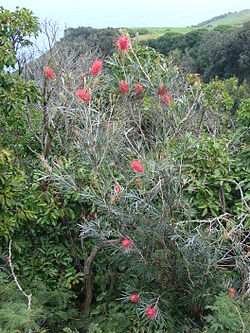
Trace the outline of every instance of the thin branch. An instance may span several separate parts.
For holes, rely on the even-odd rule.
[[[32,293],[28,294],[24,291],[20,285],[14,272],[14,269],[11,258],[12,252],[12,240],[10,240],[9,245],[9,252],[8,261],[12,276],[14,280],[16,285],[18,288],[27,299],[27,303],[28,311],[32,310],[31,309],[31,301]],[[29,314],[28,315],[28,322],[30,321]],[[29,330],[29,333],[31,333],[31,330]]]
[[[239,316],[240,320],[242,324],[242,333],[245,333],[245,325],[240,313],[240,312],[237,306],[235,306]]]
[[[74,258],[77,266],[80,272],[83,272],[84,269],[83,266],[80,261],[74,241],[72,237],[72,234],[70,229],[70,225],[67,217],[65,217],[65,221],[66,227],[68,238],[70,242],[73,253]]]
[[[83,253],[85,262],[86,261],[88,260],[88,254],[87,249],[84,242],[84,238],[82,236],[80,240],[81,242],[81,246]]]

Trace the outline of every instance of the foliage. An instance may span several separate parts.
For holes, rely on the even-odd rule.
[[[29,332],[29,330],[36,332],[43,333],[48,332],[48,327],[57,331],[61,331],[69,321],[74,322],[75,326],[80,327],[82,324],[78,318],[79,317],[79,313],[73,302],[74,296],[72,292],[64,288],[59,288],[56,290],[51,289],[41,281],[35,278],[29,285],[32,291],[32,307],[30,312],[28,311],[26,302],[22,294],[17,289],[15,284],[5,272],[0,272],[0,289],[1,293],[0,312],[0,331],[6,333],[13,332]]]
[[[219,333],[230,332],[249,331],[250,327],[250,323],[247,308],[247,304],[242,301],[232,298],[224,294],[219,294],[215,299],[215,303],[211,306],[207,306],[213,312],[205,318],[208,324],[207,328],[204,332],[212,333],[216,332]]]
[[[225,79],[234,76],[238,77],[241,83],[245,79],[249,81],[248,71],[246,73],[246,67],[249,67],[249,22],[247,22],[239,29],[229,27],[221,29],[216,28],[213,30],[209,31],[205,29],[198,29],[185,34],[175,34],[170,32],[156,39],[151,39],[145,43],[166,55],[177,49],[177,50],[181,51],[178,57],[181,64],[186,66],[192,72],[200,74],[206,83],[218,76],[221,79]],[[187,62],[187,57],[190,58]]]
[[[69,28],[65,30],[65,34],[63,40],[65,42],[70,42],[71,45],[77,44],[81,44],[82,42],[86,42],[91,47],[97,48],[106,56],[112,55],[116,47],[115,43],[119,35],[119,30],[114,28],[98,29],[93,28],[89,27],[80,27],[76,28]]]
[[[21,164],[21,157],[27,156],[27,147],[22,143],[27,142],[34,144],[32,138],[28,131],[27,120],[24,116],[24,112],[25,108],[29,102],[34,102],[39,99],[40,94],[37,88],[32,81],[28,82],[21,78],[21,74],[24,64],[24,49],[32,44],[30,38],[37,35],[40,30],[37,17],[34,17],[31,11],[26,9],[17,9],[13,12],[6,10],[0,6],[0,25],[1,29],[0,60],[0,106],[1,110],[0,119],[0,124],[3,129],[1,132],[0,146],[5,147],[7,146],[14,151]],[[15,74],[11,73],[16,70]]]
[[[114,250],[118,258],[122,257],[125,270],[122,275],[129,288],[123,295],[123,301],[127,303],[132,292],[140,293],[140,299],[134,309],[142,325],[150,330],[167,329],[171,332],[184,328],[180,320],[195,320],[201,327],[207,305],[211,305],[215,296],[221,291],[226,292],[229,281],[230,270],[222,270],[228,260],[237,272],[233,282],[241,285],[246,272],[246,263],[242,256],[237,262],[233,257],[240,252],[239,240],[244,234],[244,222],[247,218],[248,204],[244,203],[244,211],[237,215],[236,200],[242,200],[235,177],[229,177],[229,172],[233,167],[235,146],[229,140],[228,117],[234,106],[233,94],[237,89],[237,82],[230,80],[224,84],[214,82],[204,86],[198,78],[185,77],[171,61],[166,61],[149,48],[146,52],[137,46],[128,53],[113,55],[108,63],[113,72],[100,79],[100,93],[105,103],[99,103],[99,94],[92,96],[91,111],[83,104],[69,116],[70,122],[78,126],[74,145],[69,148],[69,159],[51,165],[49,176],[56,187],[65,193],[74,193],[81,204],[93,206],[97,213],[97,218],[90,217],[80,224],[81,237],[96,244],[105,244]],[[160,84],[165,85],[167,91],[173,92],[173,100],[166,106],[157,93]],[[135,175],[130,165],[133,158],[139,158],[146,170],[139,176]],[[152,303],[158,310],[155,322],[148,320],[144,311]],[[126,96],[119,96],[118,83],[125,78],[130,88]],[[121,245],[122,238],[128,238],[132,244],[128,251],[114,244],[119,240]],[[136,96],[133,88],[137,82],[141,82],[144,93],[142,97]],[[118,182],[123,190],[118,195],[113,188]],[[111,129],[107,130],[106,123],[111,124]],[[110,86],[102,84],[107,79]],[[108,102],[113,106],[111,114]]]
[[[1,240],[1,272],[0,329],[4,331],[62,332],[191,332],[227,330],[226,312],[230,312],[235,331],[244,324],[247,328],[245,300],[247,294],[248,260],[247,234],[249,213],[249,148],[248,144],[249,100],[246,85],[239,86],[237,79],[219,80],[203,83],[199,75],[185,74],[171,57],[166,58],[150,48],[133,43],[125,31],[121,32],[131,47],[116,53],[104,61],[102,73],[92,76],[90,68],[97,55],[81,43],[82,53],[61,42],[57,44],[53,28],[48,24],[45,28],[47,35],[52,31],[52,40],[47,53],[27,66],[20,75],[6,71],[3,76],[6,83],[9,78],[12,83],[2,89],[4,110],[8,111],[8,98],[13,101],[13,110],[1,116],[1,122],[14,130],[20,125],[16,118],[25,113],[25,135],[18,141],[19,149],[10,132],[6,131],[0,144],[5,145],[0,154],[1,184],[0,192],[2,216],[0,220]],[[180,49],[192,44],[192,51],[208,32],[198,31],[180,39],[178,34],[170,37],[178,39]],[[82,37],[98,39],[94,30],[78,28],[71,31],[77,43]],[[32,294],[32,303],[29,311],[18,286],[17,279],[24,290]],[[78,100],[76,92],[80,88],[88,90],[90,101]],[[236,300],[227,297],[228,288],[234,287],[238,295]],[[12,268],[7,251],[9,239],[12,241]],[[43,67],[49,67],[53,77],[44,75]],[[218,39],[228,30],[212,32]],[[125,81],[129,90],[120,89],[120,81]],[[21,84],[20,95],[11,88]],[[231,37],[236,41],[238,32],[230,31]],[[13,65],[19,62],[14,49]],[[14,148],[14,159],[7,146]],[[13,315],[16,311],[16,320],[8,321]],[[143,90],[135,90],[138,83]],[[247,53],[242,61],[247,64]]]
[[[1,212],[0,219],[0,237],[8,241],[11,236],[19,229],[22,224],[33,219],[34,217],[34,212],[27,206],[24,197],[28,195],[27,182],[25,175],[19,169],[14,166],[13,159],[9,150],[5,149],[1,149],[0,152],[0,208]]]
[[[18,292],[15,284],[10,281],[6,273],[0,271],[0,289],[1,293],[0,308],[0,331],[6,333],[11,332],[15,333],[22,332],[27,332],[32,329],[36,329],[39,328],[38,321],[41,317],[41,310],[42,310],[40,306],[33,307],[31,312],[27,309],[27,305],[25,300],[23,296]]]
[[[20,48],[32,44],[30,40],[30,36],[37,36],[40,29],[38,22],[38,18],[34,17],[31,11],[24,8],[19,10],[18,6],[15,11],[11,12],[5,9],[1,5],[0,9],[1,25],[1,37],[0,60],[0,68],[1,74],[4,69],[15,68],[16,64],[18,60],[17,55]]]
[[[78,312],[72,301],[77,297],[72,290],[77,289],[82,280],[82,274],[75,269],[69,241],[67,239],[67,229],[62,218],[75,216],[72,208],[63,209],[59,193],[48,192],[46,185],[38,182],[29,187],[27,178],[13,163],[10,151],[3,149],[0,153],[1,184],[0,191],[1,205],[0,232],[1,242],[0,251],[1,255],[0,262],[4,264],[5,272],[8,261],[6,250],[9,239],[13,238],[15,269],[21,278],[22,284],[32,291],[32,311],[30,315],[31,322],[27,324],[27,305],[14,283],[4,275],[1,281],[1,293],[0,328],[5,332],[19,332],[22,328],[28,330],[46,326],[62,328],[69,318],[73,321],[73,317],[78,318]],[[9,320],[14,316],[16,320]],[[5,287],[11,285],[10,289]],[[76,325],[80,325],[78,320]]]

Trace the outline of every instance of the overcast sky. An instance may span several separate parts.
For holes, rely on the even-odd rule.
[[[124,0],[122,1],[116,0],[24,0],[0,0],[0,5],[7,9],[14,10],[16,6],[29,8],[42,20],[46,18],[51,19],[59,24],[60,29],[63,31],[65,27],[91,26],[99,28],[102,27],[138,27],[142,26],[161,27],[178,27],[198,24],[200,22],[225,13],[237,11],[250,8],[250,0],[154,0]]]

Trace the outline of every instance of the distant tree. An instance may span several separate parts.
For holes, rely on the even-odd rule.
[[[245,23],[239,34],[238,38],[241,39],[242,45],[242,52],[241,52],[238,60],[239,64],[239,78],[241,83],[245,78],[249,83],[250,81],[250,21],[246,23]]]
[[[175,52],[176,60],[185,68],[195,73],[199,73],[206,82],[208,82],[216,77],[224,79],[235,76],[239,79],[239,85],[245,78],[249,83],[250,63],[250,53],[249,49],[250,33],[250,23],[246,23],[242,28],[233,28],[228,25],[221,25],[212,30],[201,29],[195,30],[185,34],[168,33],[156,39],[144,42],[163,54],[168,55],[178,48],[179,52]]]
[[[70,43],[71,45],[75,45],[79,46],[82,43],[87,43],[90,48],[93,47],[97,49],[102,52],[103,56],[107,56],[112,55],[116,48],[115,43],[119,35],[119,29],[111,28],[103,29],[99,29],[88,27],[81,27],[77,28],[70,28],[65,30],[64,35],[63,41]]]

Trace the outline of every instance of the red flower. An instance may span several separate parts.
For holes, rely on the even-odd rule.
[[[144,168],[142,164],[136,160],[135,160],[130,163],[132,164],[130,164],[134,171],[138,172],[140,173],[144,171]]]
[[[165,93],[162,97],[162,101],[165,103],[163,104],[169,105],[171,101],[172,98],[170,93],[166,92],[168,93]]]
[[[157,314],[157,308],[152,306],[153,305],[151,305],[147,307],[146,310],[146,314],[148,318],[149,319],[153,320],[153,318],[154,320]]]
[[[117,41],[117,46],[119,51],[127,52],[130,48],[130,43],[127,37],[125,36],[120,36],[118,40]]]
[[[51,79],[52,80],[56,78],[56,74],[55,73],[52,69],[48,67],[44,67],[43,69],[45,76]]]
[[[126,81],[120,81],[120,91],[125,94],[128,93],[128,85]]]
[[[88,91],[84,89],[78,89],[76,93],[76,96],[80,99],[85,102],[89,102],[91,98],[91,96],[89,92],[90,91]]]
[[[110,131],[111,131],[113,127],[112,123],[108,123],[104,125],[105,130],[109,132]]]
[[[114,192],[117,193],[121,192],[122,190],[122,189],[119,183],[116,183],[114,187]]]
[[[135,89],[138,94],[140,94],[142,92],[143,88],[143,86],[142,85],[138,83],[137,85],[136,83]]]
[[[229,295],[227,296],[234,297],[235,299],[236,295],[236,291],[235,288],[229,288],[227,294]]]
[[[129,248],[131,245],[131,241],[127,238],[126,238],[122,240],[122,247],[127,248]]]
[[[94,76],[98,75],[102,68],[103,62],[99,60],[96,59],[93,64],[91,70],[91,74]]]
[[[133,303],[137,303],[139,299],[139,295],[135,294],[131,294],[130,299],[131,302]]]
[[[158,95],[163,96],[165,93],[165,88],[164,84],[161,84],[158,88]]]

